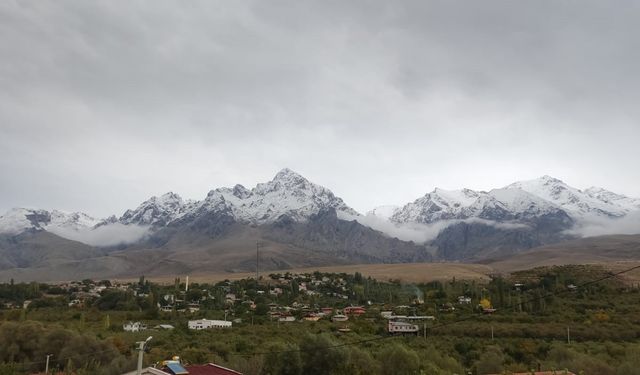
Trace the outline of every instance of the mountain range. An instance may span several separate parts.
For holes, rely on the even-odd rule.
[[[577,189],[549,176],[519,182],[488,191],[436,189],[403,206],[380,206],[362,216],[327,188],[313,183],[294,171],[284,168],[272,180],[249,189],[241,185],[212,189],[202,201],[185,200],[173,192],[149,199],[117,216],[97,220],[86,214],[37,209],[15,208],[0,217],[0,276],[22,279],[45,279],[89,277],[105,277],[223,271],[255,271],[256,243],[260,246],[261,268],[268,269],[355,263],[385,263],[441,260],[476,261],[514,254],[530,248],[582,237],[595,229],[597,234],[618,233],[640,233],[640,199],[631,198],[599,188]]]

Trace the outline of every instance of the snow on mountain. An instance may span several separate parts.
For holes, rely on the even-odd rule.
[[[468,189],[456,190],[447,190],[436,188],[436,189],[415,201],[404,206],[391,216],[390,220],[397,223],[431,223],[436,221],[445,220],[458,219],[466,217],[465,210],[473,204],[481,195],[481,193]]]
[[[640,199],[631,198],[600,188],[593,187],[583,190],[572,187],[560,180],[549,176],[544,176],[536,179],[516,182],[505,187],[487,192],[466,189],[449,191],[437,188],[433,191],[393,212],[388,220],[397,226],[421,224],[431,226],[438,223],[443,227],[463,221],[468,222],[479,219],[488,225],[508,224],[530,225],[535,228],[553,232],[582,235],[625,233],[638,233],[640,212]]]
[[[393,215],[399,211],[401,207],[396,205],[382,205],[384,206],[379,206],[367,212],[365,216],[373,216],[378,218],[382,220],[389,220]]]
[[[525,191],[517,189],[494,189],[488,192],[480,192],[467,189],[449,191],[436,188],[434,191],[415,201],[404,206],[391,216],[390,220],[397,223],[420,223],[427,224],[447,220],[463,220],[473,218],[500,221],[535,218],[547,214],[557,213],[562,210],[554,204]]]
[[[158,197],[154,196],[140,204],[136,209],[128,210],[120,217],[119,222],[126,225],[134,224],[141,225],[152,225],[163,226],[174,220],[186,211],[189,205],[179,195],[172,192],[168,192]]]
[[[286,168],[278,172],[270,182],[260,183],[250,191],[240,184],[232,188],[220,188],[210,191],[205,200],[195,205],[193,212],[230,211],[237,221],[259,224],[273,222],[284,214],[297,221],[304,221],[314,214],[326,209],[334,209],[338,212],[354,216],[359,215],[356,211],[346,205],[341,198],[337,197],[328,189],[311,182],[292,170]]]
[[[58,210],[49,211],[36,209],[15,208],[0,217],[0,233],[15,235],[28,230],[45,230],[55,232],[61,230],[67,231],[68,230],[78,231],[93,228],[99,221],[86,214],[79,212],[70,213]]]
[[[530,219],[540,217],[547,214],[556,214],[563,210],[553,204],[525,191],[516,189],[494,189],[486,193],[481,193],[476,202],[467,209],[465,213],[467,217],[477,217],[485,219],[497,220]],[[502,212],[502,215],[495,215]]]
[[[584,190],[584,193],[593,198],[601,201],[608,204],[613,204],[621,207],[630,211],[640,210],[640,199],[627,197],[627,196],[615,193],[599,187],[591,187]]]
[[[60,228],[64,228],[78,231],[92,228],[101,221],[81,212],[74,212],[70,213],[58,210],[54,210],[50,212],[50,222],[43,229],[49,230],[53,227]]]
[[[523,190],[548,201],[564,209],[574,218],[579,219],[591,216],[598,216],[615,218],[624,216],[633,209],[632,199],[609,192],[603,189],[593,188],[583,191],[570,186],[558,179],[548,176],[543,177],[531,180],[516,182],[507,186],[506,189],[518,189]]]
[[[45,222],[49,220],[49,214],[47,211],[21,208],[15,208],[10,210],[0,217],[0,233],[15,235],[30,229],[34,229],[38,230],[42,229],[41,222]]]

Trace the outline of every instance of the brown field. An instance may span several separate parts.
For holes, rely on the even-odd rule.
[[[452,278],[474,280],[488,280],[492,269],[486,265],[457,263],[407,263],[403,264],[370,264],[296,268],[274,271],[266,271],[260,274],[265,276],[271,273],[310,273],[317,271],[331,273],[345,273],[352,274],[356,272],[383,281],[391,279],[398,279],[404,282],[412,283],[427,282],[437,280],[447,280]],[[215,282],[227,279],[234,280],[251,277],[255,277],[255,273],[240,272],[234,273],[219,272],[207,274],[189,274],[190,282]],[[148,277],[149,280],[161,283],[173,283],[174,277]],[[184,275],[174,275],[183,279]]]

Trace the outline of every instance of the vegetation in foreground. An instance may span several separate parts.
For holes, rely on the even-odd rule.
[[[508,277],[495,277],[488,283],[454,280],[421,284],[404,284],[391,280],[383,282],[355,275],[338,274],[270,275],[258,283],[253,279],[213,284],[193,284],[188,286],[178,280],[171,286],[150,283],[142,278],[138,283],[115,285],[108,281],[94,282],[90,280],[62,285],[6,283],[0,285],[0,300],[4,309],[0,311],[0,374],[20,374],[43,371],[46,354],[52,354],[51,367],[76,374],[120,374],[135,368],[135,342],[153,336],[145,361],[150,364],[178,355],[187,363],[215,362],[250,374],[485,374],[536,369],[567,369],[576,373],[603,375],[623,375],[640,374],[640,290],[614,278],[582,288],[574,287],[607,274],[604,269],[594,266],[563,266],[516,273]],[[395,314],[435,316],[417,335],[393,336],[386,332],[386,319],[380,316],[382,311],[391,311]],[[335,312],[352,305],[364,306],[367,313],[344,322],[333,322],[326,316],[317,321],[307,321],[303,318],[330,306]],[[194,331],[187,329],[187,320],[200,318],[225,319],[234,320],[233,329]],[[150,330],[139,332],[123,332],[123,324],[130,321],[143,321]],[[153,328],[161,324],[170,324],[176,329]],[[297,321],[283,321],[286,315]]]

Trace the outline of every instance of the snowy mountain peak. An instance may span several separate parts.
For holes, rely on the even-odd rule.
[[[185,205],[184,201],[179,195],[172,192],[168,192],[158,197],[154,196],[145,201],[133,210],[127,210],[118,221],[124,224],[153,225],[165,225],[179,216],[184,211]]]
[[[233,187],[232,191],[233,195],[238,198],[243,199],[247,198],[251,195],[251,191],[246,188],[242,185],[241,184],[237,184]]]
[[[506,189],[518,189],[526,191],[534,195],[550,202],[564,209],[574,218],[581,218],[593,216],[610,217],[621,217],[628,213],[630,208],[625,206],[631,203],[620,204],[603,199],[603,192],[598,193],[583,191],[568,185],[562,181],[548,176],[544,176],[538,179],[516,182],[507,186]]]
[[[287,168],[284,168],[276,174],[272,180],[266,183],[262,183],[257,185],[254,191],[260,194],[275,190],[284,189],[308,189],[310,185],[314,185],[301,175]]]
[[[76,230],[79,230],[93,227],[101,221],[94,218],[84,213],[80,212],[71,212],[71,213],[58,210],[54,210],[50,212],[50,221],[46,227],[52,226]]]
[[[66,212],[58,210],[50,211],[37,209],[15,208],[0,216],[0,233],[15,235],[28,230],[45,230],[55,232],[59,230],[69,230],[76,231],[91,228],[96,225],[99,221],[88,215],[81,212]]]
[[[385,205],[379,206],[371,210],[366,213],[367,216],[374,216],[383,220],[388,220],[398,211],[399,211],[401,207],[394,205]]]
[[[277,173],[271,181],[259,183],[251,191],[241,185],[237,185],[232,188],[220,188],[210,191],[206,199],[198,204],[193,212],[186,214],[190,216],[202,214],[209,212],[231,212],[236,220],[256,224],[274,222],[283,215],[287,215],[295,221],[303,221],[322,210],[331,209],[356,217],[358,213],[349,207],[339,198],[326,188],[311,182],[299,174],[287,168]]]
[[[296,172],[286,167],[281,170],[275,175],[273,180],[281,180],[300,179],[305,179],[303,176]]]
[[[563,184],[565,183],[561,180],[552,176],[548,175],[544,175],[533,181],[537,180],[550,184]]]
[[[41,230],[43,224],[50,222],[50,215],[47,211],[22,208],[13,208],[1,216],[0,217],[0,233],[5,234],[15,235],[30,229]]]

